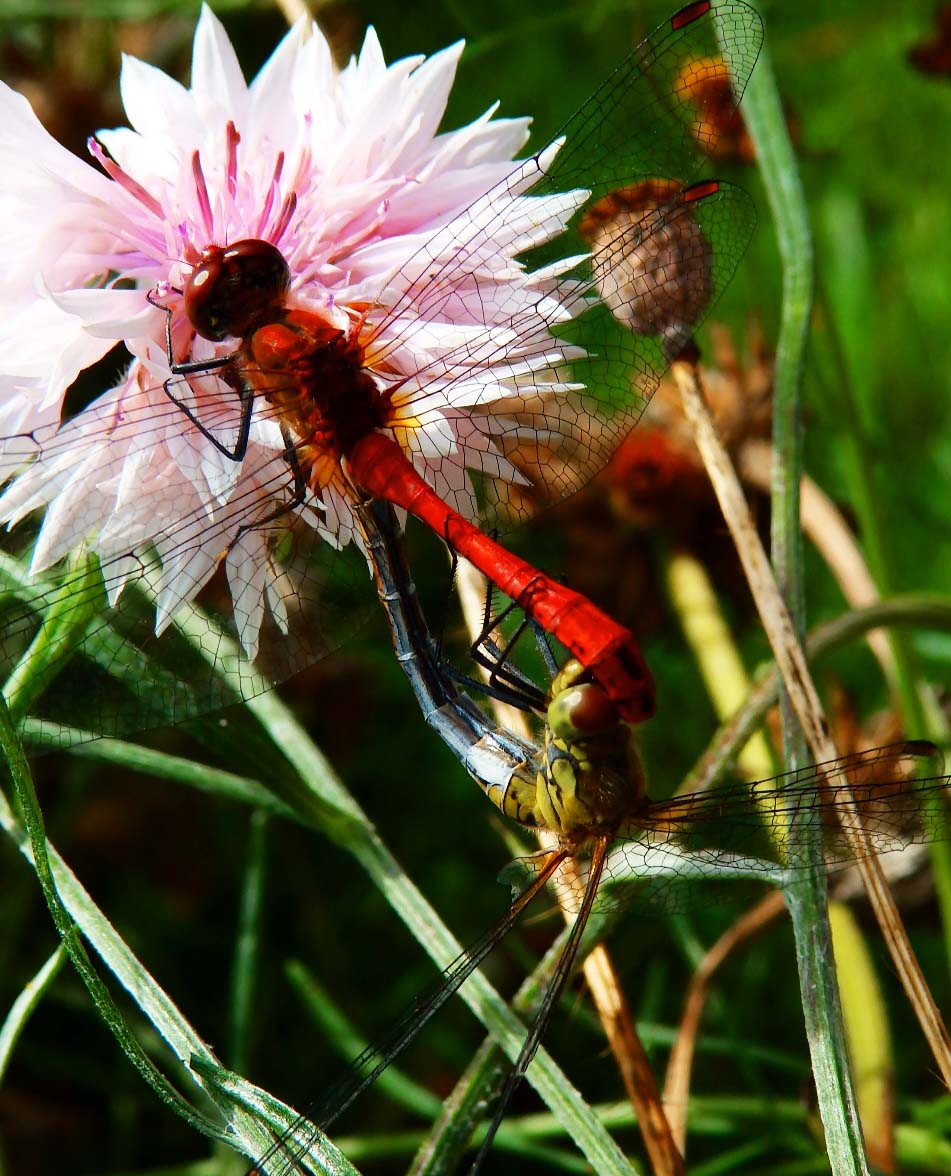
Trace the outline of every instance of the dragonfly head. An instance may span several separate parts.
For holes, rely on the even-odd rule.
[[[547,728],[544,764],[538,775],[535,802],[537,823],[576,843],[616,828],[619,822],[630,818],[642,802],[646,783],[631,724],[624,722],[608,694],[579,660],[569,659],[552,682],[552,698],[547,711]]]
[[[184,310],[193,328],[201,337],[217,342],[229,337],[245,336],[261,323],[273,318],[284,306],[290,284],[290,270],[284,257],[274,245],[260,239],[245,239],[225,248],[218,246],[208,247],[186,281],[184,288]]]

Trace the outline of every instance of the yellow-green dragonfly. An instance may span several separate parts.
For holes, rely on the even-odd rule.
[[[280,1176],[294,1169],[316,1130],[328,1127],[404,1049],[514,925],[528,906],[571,861],[567,903],[577,914],[559,964],[499,1100],[499,1107],[473,1167],[481,1167],[501,1119],[501,1110],[530,1063],[571,970],[588,917],[596,903],[632,906],[643,913],[663,913],[744,897],[765,884],[779,886],[813,864],[809,840],[818,839],[828,867],[848,865],[856,856],[852,832],[860,826],[870,853],[883,853],[948,836],[949,778],[932,743],[905,741],[751,784],[741,784],[653,801],[631,726],[621,720],[604,690],[575,658],[555,670],[545,695],[516,672],[499,666],[505,696],[537,711],[542,731],[534,744],[496,725],[454,681],[424,621],[400,546],[400,535],[390,507],[374,501],[361,510],[364,535],[399,660],[409,678],[426,719],[500,811],[524,827],[554,833],[556,846],[515,863],[522,887],[506,914],[447,970],[440,985],[426,1000],[416,1001],[384,1040],[366,1050],[341,1082],[258,1162],[254,1175]]]

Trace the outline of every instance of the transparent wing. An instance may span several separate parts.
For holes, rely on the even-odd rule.
[[[435,322],[484,322],[489,328],[406,376],[416,418],[426,423],[451,414],[451,392],[473,370],[516,362],[539,373],[537,379],[523,378],[516,396],[494,400],[473,422],[489,443],[483,471],[488,481],[496,478],[495,450],[499,450],[538,486],[542,500],[554,500],[578,488],[600,468],[641,415],[660,378],[730,281],[755,227],[755,209],[745,193],[725,183],[695,184],[718,144],[724,124],[713,109],[726,90],[738,103],[763,43],[760,18],[743,3],[692,5],[660,27],[620,65],[549,143],[425,244],[388,285],[404,291],[375,327],[374,355],[399,367],[401,346]],[[520,306],[506,309],[502,331],[498,306],[484,304],[463,275],[491,264],[500,239],[498,225],[518,207],[521,220],[510,229],[524,245],[519,257],[536,284]],[[503,526],[525,515],[524,500],[496,480],[485,492],[491,523]],[[555,280],[572,286],[568,300],[547,298]],[[529,198],[531,211],[515,203],[520,196]]]
[[[951,782],[932,744],[914,740],[868,751],[757,783],[732,786],[645,805],[643,811],[633,815],[612,848],[607,865],[601,905],[631,906],[641,913],[681,911],[728,901],[741,901],[762,884],[780,884],[785,874],[809,867],[797,847],[815,835],[828,868],[843,867],[862,855],[893,852],[914,844],[946,839],[951,833]],[[579,899],[583,879],[570,890]],[[523,863],[534,874],[534,858]]]
[[[312,500],[294,504],[293,479],[280,447],[254,442],[240,468],[208,446],[190,467],[171,457],[169,448],[183,445],[182,413],[159,386],[132,404],[96,403],[61,429],[52,428],[9,439],[20,453],[33,456],[43,478],[15,483],[7,494],[20,494],[23,519],[5,539],[0,565],[4,602],[0,640],[0,671],[5,681],[23,661],[42,657],[47,678],[70,665],[29,709],[50,723],[77,726],[66,741],[169,724],[254,695],[325,655],[358,628],[373,600],[372,581],[361,549],[353,545],[341,550],[328,541],[328,509]],[[60,560],[85,531],[83,508],[96,495],[107,498],[115,519],[114,534],[98,534],[99,573],[91,573],[85,559]],[[37,552],[39,508],[61,478],[77,511],[73,519],[48,520]],[[86,477],[75,456],[78,431],[109,436],[114,458],[100,456]],[[235,435],[240,415],[234,395],[203,415],[203,423],[224,439]],[[131,462],[141,477],[154,477],[162,492],[125,500],[124,480]],[[156,532],[155,510],[168,513],[167,537],[159,544],[143,544],[135,531]],[[51,570],[32,576],[28,568],[35,553]]]
[[[486,513],[504,523],[528,513],[498,473],[506,461],[539,484],[541,497],[556,498],[580,486],[609,456],[621,435],[635,423],[666,365],[729,280],[752,232],[754,213],[746,195],[724,183],[693,184],[719,139],[708,87],[741,96],[759,50],[763,32],[758,15],[743,3],[697,3],[670,20],[629,56],[548,145],[432,236],[387,283],[361,337],[374,366],[390,371],[393,396],[411,393],[416,420],[469,430],[471,461],[483,473]],[[0,470],[19,475],[3,492],[4,515],[15,524],[2,568],[7,594],[0,639],[0,672],[10,673],[28,653],[45,617],[55,616],[39,636],[47,679],[69,658],[80,636],[79,685],[65,679],[46,696],[47,716],[111,733],[178,720],[257,691],[321,656],[349,635],[363,613],[351,603],[371,580],[348,524],[346,505],[328,493],[321,502],[301,500],[276,413],[262,397],[254,401],[248,452],[240,463],[226,456],[241,435],[240,374],[196,373],[166,384],[140,362],[138,375],[65,423],[0,439]],[[487,305],[466,276],[497,262],[497,241],[511,241],[533,280],[515,304]],[[506,382],[507,397],[454,419],[454,385],[487,366],[521,372]],[[476,327],[446,351],[410,346],[433,321],[457,322],[461,316]],[[444,469],[417,452],[438,493],[468,514],[468,493],[457,468]],[[105,517],[95,536],[103,583],[59,566]],[[183,642],[175,618],[194,595],[215,617],[209,624],[186,606],[197,641]],[[254,671],[228,661],[235,640],[254,663]],[[568,282],[568,299],[550,297],[554,285]],[[36,544],[38,515],[54,500]],[[24,559],[37,575],[25,583]],[[556,243],[540,245],[567,224]]]

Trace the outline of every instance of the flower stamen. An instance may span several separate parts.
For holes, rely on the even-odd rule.
[[[230,197],[234,199],[237,192],[237,148],[241,138],[233,121],[229,120],[226,129],[226,176],[227,190]]]
[[[100,143],[91,135],[87,141],[87,148],[93,157],[108,175],[136,200],[140,203],[159,219],[164,221],[165,215],[161,204],[136,181],[108,156]]]
[[[206,234],[209,240],[213,239],[214,233],[214,219],[210,199],[203,172],[199,151],[195,150],[192,157],[192,171],[195,182],[196,192],[200,212]]]
[[[270,239],[265,229],[274,206],[275,198],[280,189],[280,180],[284,164],[285,156],[283,150],[278,153],[271,181],[265,197],[263,208],[257,222],[255,235],[263,239]]]
[[[353,253],[356,248],[370,239],[380,231],[384,225],[389,211],[390,203],[389,199],[385,199],[380,202],[370,218],[362,226],[354,228],[350,236],[340,236],[339,243],[333,254],[327,259],[329,264],[338,265],[344,258]]]
[[[281,210],[276,221],[271,239],[273,243],[277,243],[281,238],[288,226],[297,206],[297,193],[292,191],[284,199]]]

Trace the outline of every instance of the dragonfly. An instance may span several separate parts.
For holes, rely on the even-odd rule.
[[[738,104],[762,43],[761,18],[743,2],[699,1],[679,11],[632,52],[544,148],[527,159],[419,249],[377,295],[345,308],[347,328],[297,303],[279,238],[294,209],[279,217],[274,237],[208,245],[180,288],[154,287],[147,298],[166,314],[167,368],[160,408],[154,396],[86,408],[62,423],[5,440],[6,470],[45,470],[51,480],[67,477],[78,440],[167,444],[177,421],[211,441],[223,464],[242,465],[242,488],[210,520],[204,508],[178,518],[163,541],[146,547],[123,535],[111,535],[96,575],[84,564],[45,580],[31,580],[15,560],[0,559],[0,577],[17,602],[5,610],[0,642],[3,666],[16,670],[39,641],[47,689],[37,705],[51,732],[58,720],[106,733],[172,723],[253,694],[332,650],[358,622],[351,600],[367,574],[361,551],[335,505],[377,496],[421,518],[588,667],[626,720],[642,721],[654,711],[654,685],[634,636],[586,599],[513,555],[470,522],[472,478],[483,510],[483,527],[509,526],[533,511],[525,489],[547,503],[575,490],[603,465],[641,414],[665,369],[683,348],[733,275],[753,231],[756,213],[747,194],[724,181],[699,178],[718,141],[724,86]],[[516,195],[541,200],[567,191],[573,211],[556,246],[548,241],[555,212],[513,228],[525,245],[518,262],[537,278],[538,293],[512,309],[502,330],[488,307],[466,304],[466,315],[484,316],[487,330],[405,371],[407,343],[425,343],[426,323],[453,321],[454,299],[466,300],[466,275],[493,262],[486,252]],[[460,417],[452,395],[471,372],[506,366],[521,373]],[[180,632],[182,584],[204,587],[202,604],[214,617],[196,646]],[[0,503],[4,516],[32,541],[31,493],[13,479]],[[467,452],[468,474],[431,454],[426,432],[441,431]],[[255,668],[222,680],[216,670],[236,642]],[[623,202],[623,229],[602,233],[606,208]],[[75,675],[62,671],[77,645],[84,656]],[[559,301],[545,296],[555,279],[570,292]],[[38,617],[57,618],[38,632]]]
[[[310,1142],[360,1096],[465,982],[550,883],[558,883],[560,902],[576,915],[562,953],[517,1059],[505,1079],[489,1128],[471,1168],[474,1174],[483,1166],[511,1095],[529,1067],[572,971],[586,924],[594,908],[628,908],[655,915],[744,898],[768,884],[780,886],[814,864],[808,838],[819,839],[827,868],[845,867],[856,858],[852,831],[861,827],[868,853],[884,853],[949,836],[951,780],[933,743],[907,740],[750,784],[739,784],[653,801],[631,723],[624,722],[606,691],[576,658],[558,665],[541,630],[539,645],[552,676],[548,691],[539,688],[514,665],[496,665],[501,697],[534,713],[541,724],[541,738],[532,743],[496,725],[459,685],[430,632],[417,597],[391,506],[380,500],[362,505],[359,515],[396,654],[411,683],[424,716],[497,809],[523,827],[555,834],[555,847],[515,862],[503,875],[519,892],[501,919],[449,967],[432,995],[414,1002],[383,1040],[368,1048],[335,1086],[261,1157],[248,1176],[281,1176],[300,1170]],[[503,654],[488,625],[480,644],[484,660]]]

